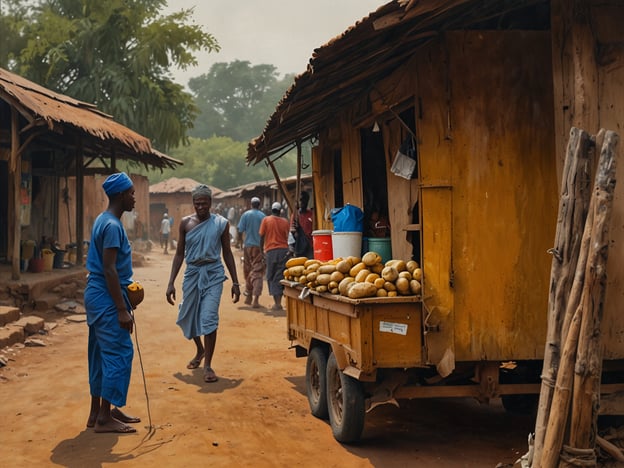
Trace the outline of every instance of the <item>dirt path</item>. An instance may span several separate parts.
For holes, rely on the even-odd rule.
[[[526,437],[532,426],[531,418],[508,415],[497,402],[485,407],[469,399],[408,401],[399,409],[392,406],[377,407],[368,416],[362,442],[346,447],[335,441],[328,423],[311,416],[305,394],[305,359],[297,359],[286,338],[285,317],[265,309],[257,310],[231,303],[227,281],[221,309],[221,323],[213,366],[220,378],[217,383],[205,384],[200,370],[186,370],[186,364],[194,353],[194,346],[184,338],[175,323],[177,308],[166,303],[164,295],[172,257],[152,252],[145,267],[135,268],[135,276],[146,288],[146,299],[135,313],[153,429],[148,429],[148,414],[139,356],[136,352],[127,412],[142,417],[137,435],[96,434],[85,426],[89,404],[86,352],[87,324],[62,322],[44,339],[46,348],[23,348],[0,372],[0,416],[3,466],[19,467],[48,466],[84,467],[125,466],[245,466],[404,467],[479,467],[511,466],[526,449]],[[270,304],[265,285],[264,304]]]

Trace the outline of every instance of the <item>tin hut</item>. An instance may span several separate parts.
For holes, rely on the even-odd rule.
[[[560,181],[567,140],[571,125],[596,134],[601,127],[618,131],[624,126],[624,111],[621,106],[624,56],[621,39],[624,4],[615,1],[527,0],[499,1],[465,0],[426,1],[398,0],[384,5],[323,46],[315,50],[306,71],[298,76],[270,117],[262,134],[248,145],[248,164],[273,161],[307,140],[317,140],[312,155],[317,225],[331,230],[331,222],[319,215],[328,209],[349,203],[363,208],[366,216],[379,209],[389,217],[392,258],[417,260],[423,267],[423,346],[415,362],[420,366],[434,366],[441,377],[462,375],[465,363],[479,363],[481,377],[491,370],[496,376],[501,362],[525,363],[528,372],[519,378],[538,383],[545,343],[551,258],[547,253],[554,239]],[[605,358],[615,363],[624,357],[623,275],[624,207],[624,185],[618,184],[615,193],[604,317]],[[617,169],[621,181],[624,166]]]

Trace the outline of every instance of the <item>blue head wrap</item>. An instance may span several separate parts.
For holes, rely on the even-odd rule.
[[[133,186],[132,180],[128,176],[125,172],[121,172],[113,174],[106,178],[102,186],[107,196],[111,196],[122,192],[127,190]]]

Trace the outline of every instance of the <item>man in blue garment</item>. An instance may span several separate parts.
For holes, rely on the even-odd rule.
[[[216,382],[218,379],[211,365],[216,342],[219,316],[218,311],[223,288],[223,283],[226,279],[222,257],[232,279],[231,295],[235,304],[240,298],[240,287],[230,240],[229,223],[222,215],[210,213],[212,192],[207,185],[199,185],[191,192],[195,213],[182,218],[179,229],[179,238],[172,264],[169,282],[166,293],[166,300],[173,305],[176,297],[174,282],[184,260],[186,264],[182,286],[183,298],[180,304],[177,322],[186,338],[195,340],[196,354],[187,366],[188,370],[198,368],[204,358],[204,382]],[[205,337],[202,345],[201,336]]]
[[[124,172],[112,174],[104,181],[103,188],[109,200],[108,208],[96,218],[92,230],[86,265],[89,272],[84,295],[84,301],[89,329],[88,346],[89,378],[91,398],[91,406],[87,427],[93,427],[95,432],[107,432],[126,433],[137,432],[134,428],[125,423],[140,423],[140,419],[127,415],[117,408],[125,405],[130,381],[133,355],[133,344],[130,336],[133,330],[132,308],[127,295],[127,287],[132,281],[132,265],[131,246],[120,218],[125,211],[132,211],[135,205],[135,191],[131,180]],[[111,411],[111,404],[116,406]]]
[[[262,307],[259,303],[259,297],[262,292],[262,287],[266,266],[262,246],[262,240],[259,234],[259,230],[262,220],[265,216],[263,212],[259,210],[261,200],[257,197],[252,197],[251,202],[251,209],[245,211],[241,217],[237,228],[240,235],[244,235],[243,248],[244,246],[243,266],[245,282],[245,304],[250,305],[255,308]]]

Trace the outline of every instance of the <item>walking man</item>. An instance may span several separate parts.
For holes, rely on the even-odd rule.
[[[95,432],[131,433],[137,430],[125,423],[138,423],[141,419],[124,414],[117,407],[125,407],[130,380],[133,356],[133,344],[130,336],[133,330],[132,307],[126,289],[133,279],[131,246],[120,218],[124,212],[133,210],[135,203],[134,187],[130,178],[124,172],[111,175],[104,181],[103,188],[109,200],[108,208],[98,216],[93,225],[86,263],[86,267],[89,272],[84,295],[84,301],[89,329],[88,346],[89,380],[91,399],[91,408],[86,427],[93,427]],[[111,404],[116,406],[112,411]]]
[[[262,307],[259,303],[259,297],[262,292],[262,286],[265,270],[265,264],[264,255],[262,249],[262,240],[259,233],[260,226],[262,221],[265,216],[259,209],[261,201],[258,197],[251,198],[251,209],[244,212],[240,219],[238,226],[238,232],[240,236],[244,236],[243,245],[244,250],[243,259],[245,286],[245,304],[250,305],[255,308]]]
[[[168,218],[168,214],[164,213],[161,223],[160,231],[161,235],[161,244],[164,244],[164,254],[168,254],[169,238],[170,233],[171,229],[171,224]]]
[[[269,293],[274,299],[274,304],[271,310],[282,310],[281,300],[283,293],[283,286],[280,282],[283,277],[283,272],[289,255],[288,242],[288,235],[290,226],[288,220],[280,216],[281,206],[280,202],[274,202],[271,208],[271,215],[264,218],[261,223],[259,231],[263,244],[266,261],[267,281]]]
[[[232,280],[231,294],[234,303],[239,302],[240,290],[234,258],[231,248],[229,225],[228,220],[218,214],[211,214],[212,192],[208,186],[201,184],[192,191],[192,199],[195,213],[182,218],[179,229],[179,238],[172,264],[169,282],[166,292],[166,300],[173,305],[176,297],[174,282],[184,260],[186,265],[182,287],[183,297],[180,304],[177,322],[187,339],[193,339],[196,346],[196,353],[187,366],[188,370],[197,368],[204,359],[204,382],[216,382],[218,378],[212,368],[212,359],[216,343],[219,318],[219,307],[224,283],[226,279],[222,257]],[[205,341],[202,345],[202,335]]]

